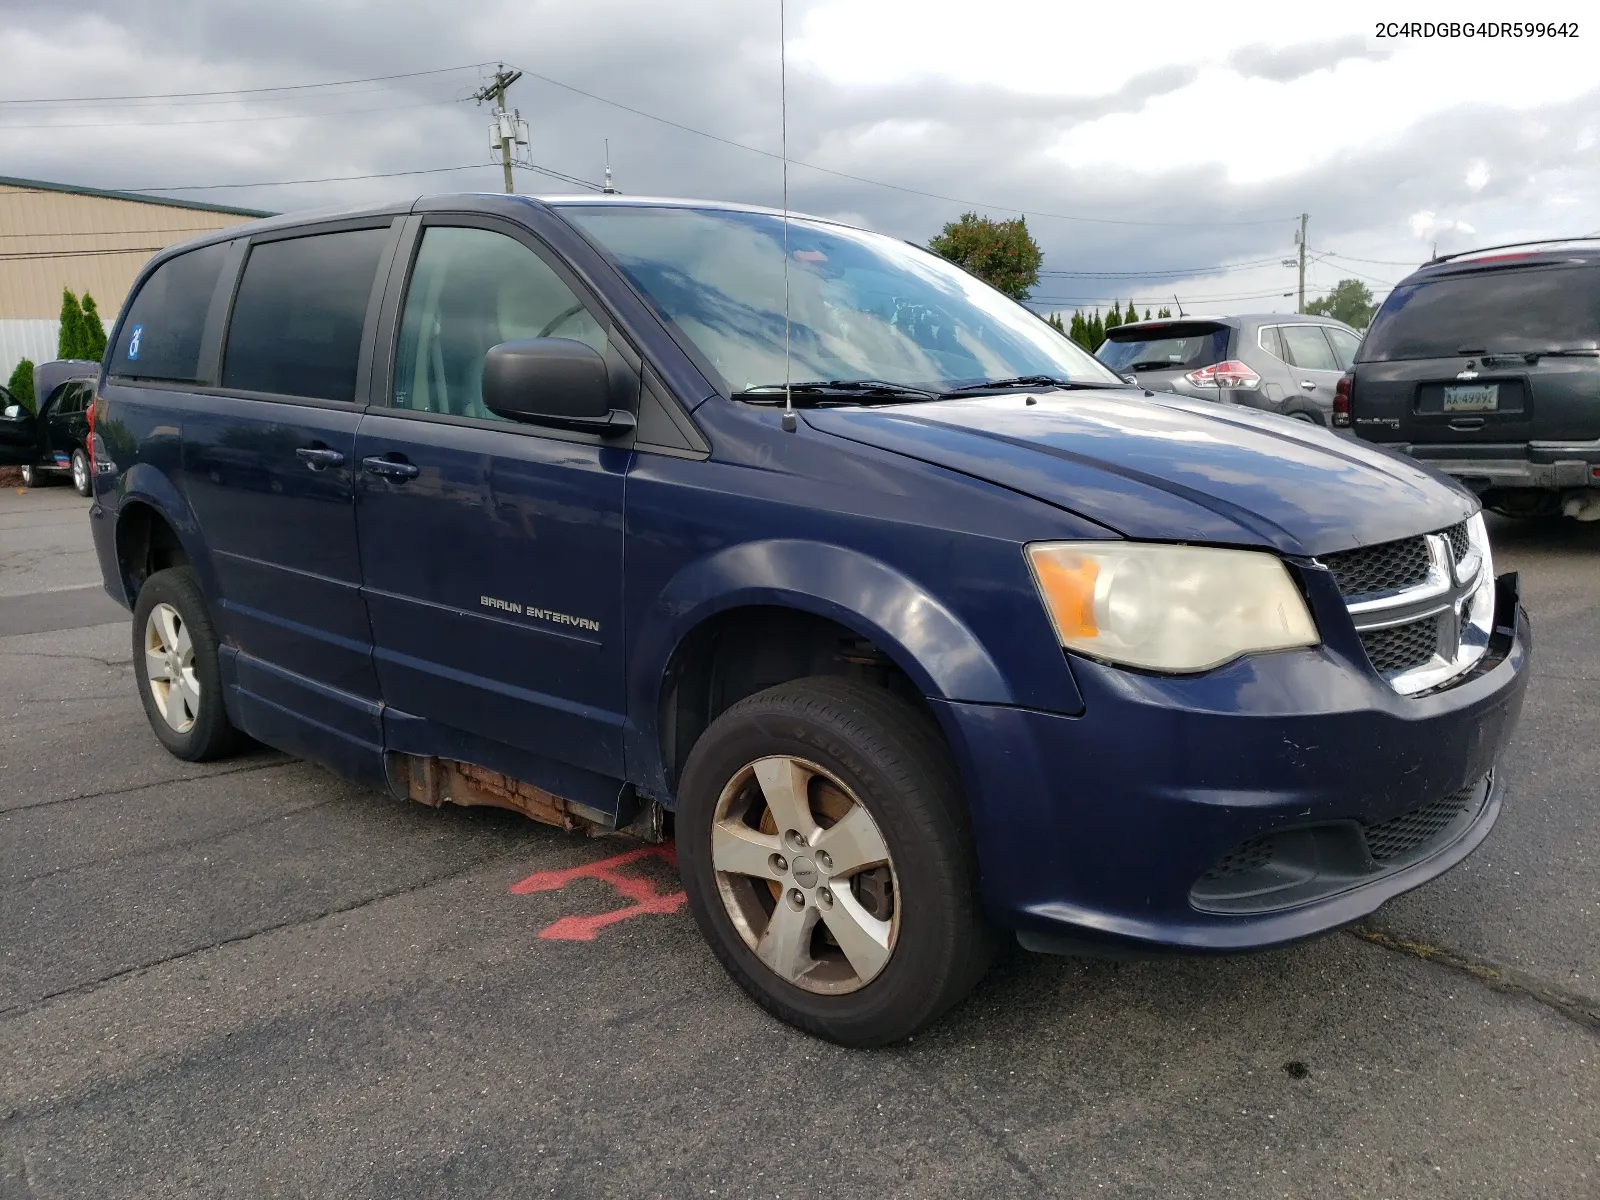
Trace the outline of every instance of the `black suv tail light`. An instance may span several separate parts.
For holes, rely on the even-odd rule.
[[[1351,404],[1355,376],[1353,371],[1348,371],[1341,376],[1336,385],[1331,418],[1333,427],[1348,428],[1352,425]]]

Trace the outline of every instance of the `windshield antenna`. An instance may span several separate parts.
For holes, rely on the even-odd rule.
[[[780,107],[782,186],[783,260],[785,340],[785,407],[780,427],[786,432],[796,432],[797,421],[792,402],[790,294],[789,261],[789,216],[788,193],[786,57],[786,0],[779,0],[780,20]]]
[[[1185,315],[1183,309],[1181,302],[1176,293],[1174,295],[1174,299],[1179,311],[1179,317],[1181,318]]]

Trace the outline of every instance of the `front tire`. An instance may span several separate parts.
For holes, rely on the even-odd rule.
[[[37,467],[31,464],[25,464],[20,469],[21,479],[23,486],[30,489],[37,488],[45,485],[49,480]]]
[[[227,756],[240,745],[240,733],[229,723],[223,700],[218,642],[196,574],[190,567],[175,567],[156,572],[143,583],[133,612],[133,657],[139,693],[156,738],[176,757],[190,761],[207,761]]]
[[[690,908],[704,936],[733,978],[766,1010],[806,1032],[852,1047],[874,1047],[905,1039],[938,1018],[971,990],[991,962],[994,941],[979,912],[971,836],[953,762],[931,718],[889,692],[831,676],[780,684],[732,705],[701,735],[688,759],[679,788],[676,841]]]

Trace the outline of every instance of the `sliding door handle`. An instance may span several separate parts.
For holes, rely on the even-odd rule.
[[[362,464],[366,472],[396,481],[404,481],[417,477],[421,471],[417,466],[401,458],[382,457],[375,456],[363,458]]]

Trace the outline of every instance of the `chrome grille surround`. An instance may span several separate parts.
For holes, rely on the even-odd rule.
[[[1343,596],[1351,618],[1378,673],[1398,694],[1412,695],[1431,690],[1470,670],[1486,652],[1493,626],[1495,599],[1493,563],[1482,512],[1453,528],[1416,539],[1426,551],[1427,567],[1421,581]],[[1433,652],[1427,653],[1430,634]]]

